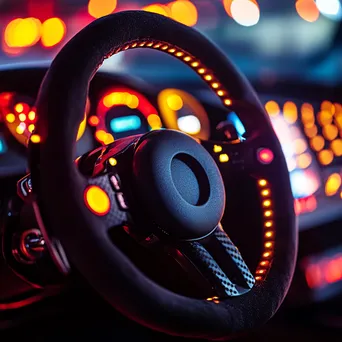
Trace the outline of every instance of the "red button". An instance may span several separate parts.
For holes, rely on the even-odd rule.
[[[274,155],[272,151],[270,149],[266,148],[262,148],[257,151],[257,156],[260,163],[265,164],[269,164],[273,161],[274,157]]]

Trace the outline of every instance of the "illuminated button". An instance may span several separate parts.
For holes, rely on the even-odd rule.
[[[269,164],[273,161],[274,157],[274,155],[272,151],[270,149],[266,148],[260,148],[262,149],[258,149],[257,154],[258,159],[260,163],[265,164]]]
[[[121,192],[116,194],[117,201],[119,205],[122,210],[128,210],[128,206],[124,197],[123,192],[122,194]]]
[[[85,191],[84,197],[85,201],[85,203],[90,211],[91,211],[95,214],[101,216],[106,215],[110,210],[110,200],[108,195],[104,190],[97,186],[93,185],[90,185]]]
[[[29,120],[33,121],[35,119],[36,115],[34,111],[30,111],[28,114],[28,116]]]
[[[117,160],[114,158],[112,157],[108,159],[109,164],[112,166],[116,166],[117,164]]]
[[[15,115],[12,113],[10,113],[6,115],[6,119],[9,123],[13,123],[15,120]]]
[[[120,183],[117,175],[113,175],[110,177],[110,181],[115,191],[119,191],[120,189]]]
[[[218,145],[214,145],[213,150],[215,153],[218,153],[222,151],[222,146]]]
[[[226,154],[220,154],[219,159],[219,160],[221,163],[225,163],[229,161],[229,156]]]

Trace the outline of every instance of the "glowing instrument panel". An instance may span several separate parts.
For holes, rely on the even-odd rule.
[[[95,127],[95,137],[97,141],[104,145],[108,144],[119,138],[137,134],[145,133],[151,130],[162,128],[162,123],[160,118],[156,109],[146,97],[140,93],[127,87],[117,87],[112,89],[100,99],[97,109],[97,115],[91,116],[88,121],[89,125]]]
[[[187,92],[177,89],[165,89],[158,94],[158,103],[162,119],[165,124],[166,128],[179,130],[196,138],[207,140],[210,136],[210,124],[207,113],[201,104],[192,96]]]

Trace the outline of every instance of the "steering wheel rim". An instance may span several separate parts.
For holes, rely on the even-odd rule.
[[[97,20],[78,33],[60,52],[53,62],[41,86],[36,106],[38,119],[34,136],[40,139],[30,142],[30,165],[33,189],[36,195],[36,212],[41,218],[40,224],[48,240],[60,241],[68,257],[87,279],[117,310],[136,321],[151,328],[174,335],[213,339],[226,338],[265,322],[275,313],[285,297],[293,275],[297,249],[297,232],[290,185],[285,161],[279,144],[266,113],[249,83],[218,48],[197,31],[159,15],[138,11],[127,11],[108,16]],[[120,51],[136,47],[151,47],[174,55],[189,64],[185,57],[193,58],[200,64],[192,67],[202,76],[200,69],[211,70],[210,74],[215,80],[206,80],[209,84],[218,83],[220,88],[211,87],[227,106],[246,104],[255,111],[255,118],[251,119],[250,113],[246,114],[246,119],[258,127],[259,134],[267,137],[267,141],[272,144],[276,158],[272,164],[278,175],[267,174],[273,187],[275,211],[279,213],[275,219],[277,224],[274,240],[274,256],[266,278],[245,295],[237,298],[228,298],[218,304],[202,300],[188,298],[174,293],[156,284],[139,271],[119,249],[112,244],[101,229],[93,229],[103,224],[100,218],[96,217],[87,209],[82,200],[87,182],[74,166],[73,155],[78,125],[83,119],[89,82],[104,59]]]

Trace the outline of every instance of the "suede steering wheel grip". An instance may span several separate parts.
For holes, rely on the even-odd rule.
[[[30,166],[37,207],[43,223],[46,236],[58,239],[72,263],[112,306],[128,317],[146,326],[172,335],[213,339],[223,339],[264,323],[274,315],[285,297],[293,275],[297,249],[297,230],[287,169],[281,149],[264,110],[251,86],[217,47],[197,31],[159,15],[138,11],[127,11],[108,16],[95,21],[80,32],[62,49],[53,62],[41,86],[36,106],[38,118],[36,133],[42,138],[38,144],[30,143]],[[83,198],[86,181],[77,170],[73,160],[73,154],[78,126],[83,118],[89,82],[105,58],[120,51],[137,47],[153,48],[167,52],[184,61],[200,75],[209,70],[211,78],[205,79],[227,106],[236,103],[247,103],[255,112],[247,114],[268,134],[267,139],[273,146],[278,159],[273,192],[279,195],[275,198],[277,230],[274,240],[275,247],[273,261],[265,280],[259,283],[249,292],[239,297],[225,299],[217,303],[185,297],[174,293],[156,284],[139,271],[121,251],[106,236],[103,219],[93,215],[84,205]]]

